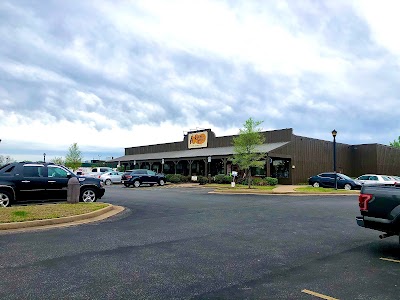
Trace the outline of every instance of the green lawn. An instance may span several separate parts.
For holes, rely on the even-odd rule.
[[[357,194],[361,192],[358,190],[351,190],[339,189],[335,190],[334,188],[325,188],[319,187],[317,188],[309,186],[304,186],[306,187],[300,187],[295,189],[296,192],[311,193],[338,193],[342,194],[344,193],[353,194]]]
[[[72,204],[61,203],[57,204],[46,204],[42,205],[22,206],[14,207],[0,208],[0,223],[19,222],[37,220],[49,219],[58,218],[82,214],[94,211],[108,206],[110,204],[104,203],[82,203]]]
[[[206,184],[205,187],[211,187],[217,189],[215,190],[220,190],[239,191],[249,191],[249,189],[247,185],[236,184],[235,187],[231,187],[231,184]],[[250,189],[250,190],[255,191],[255,190],[264,191],[270,191],[277,187],[275,186],[256,186],[252,185]]]

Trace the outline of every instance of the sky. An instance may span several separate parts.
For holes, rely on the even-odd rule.
[[[352,144],[375,143],[388,144],[400,135],[400,41],[398,37],[400,1],[355,1],[345,0],[325,1],[303,0],[296,1],[210,0],[81,1],[1,0],[0,5],[0,140],[0,155],[8,155],[17,160],[41,160],[46,152],[46,160],[65,156],[71,144],[77,143],[85,160],[124,156],[124,148],[136,146],[182,141],[184,132],[196,129],[211,128],[217,136],[236,135],[249,117],[262,122],[262,130],[293,128],[294,134],[325,140],[332,140],[331,130],[338,130],[337,142]]]

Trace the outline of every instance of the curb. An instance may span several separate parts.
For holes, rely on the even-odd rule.
[[[0,232],[8,230],[13,230],[35,228],[46,228],[63,226],[67,226],[86,223],[92,222],[104,219],[119,213],[123,211],[125,208],[120,206],[116,206],[109,204],[107,207],[91,212],[74,216],[63,217],[59,218],[51,219],[39,220],[20,222],[4,223],[0,224]]]
[[[272,192],[274,191],[268,192],[259,192],[245,191],[241,192],[229,191],[217,191],[215,190],[208,193],[213,194],[224,194],[245,195],[278,195],[305,196],[334,196],[332,195],[340,196],[356,196],[360,195],[356,193],[347,194],[335,193],[311,193],[291,192]]]

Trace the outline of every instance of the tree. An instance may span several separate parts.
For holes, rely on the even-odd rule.
[[[396,147],[400,148],[400,136],[399,136],[397,141],[395,140],[392,142],[390,142],[390,146]]]
[[[50,161],[54,163],[55,164],[62,165],[66,164],[65,163],[62,157],[56,157]]]
[[[16,160],[11,157],[7,155],[7,156],[0,155],[0,166],[5,165],[5,164],[15,162],[15,161]]]
[[[73,143],[69,148],[68,152],[65,159],[65,166],[73,170],[75,170],[79,168],[82,164],[82,154],[78,147],[77,143]]]
[[[233,138],[234,154],[233,163],[238,165],[240,169],[245,170],[247,176],[248,182],[248,187],[251,188],[251,167],[263,167],[265,164],[266,153],[261,153],[257,150],[257,146],[263,144],[265,140],[264,136],[260,133],[261,129],[259,127],[263,121],[255,121],[251,118],[250,118],[244,122],[243,129],[240,129],[238,136]]]

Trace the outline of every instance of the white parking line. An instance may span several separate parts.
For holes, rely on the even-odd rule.
[[[381,260],[393,262],[398,263],[400,263],[400,260],[391,259],[387,258],[380,258]]]
[[[340,300],[336,298],[335,298],[322,294],[315,292],[305,289],[304,288],[301,292],[317,297],[322,299],[331,300]]]

